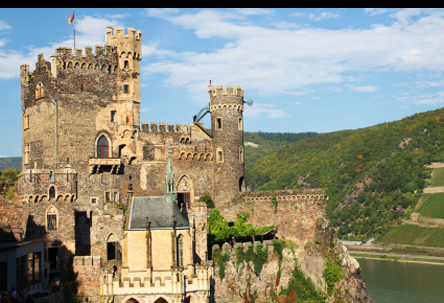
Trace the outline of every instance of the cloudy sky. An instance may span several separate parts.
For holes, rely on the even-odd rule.
[[[76,48],[104,44],[106,26],[132,28],[142,31],[142,88],[141,121],[155,122],[192,123],[192,117],[208,104],[208,86],[210,79],[213,85],[239,85],[245,90],[245,100],[253,100],[253,106],[245,108],[244,116],[246,131],[291,132],[328,132],[366,127],[403,118],[418,113],[442,107],[444,102],[444,10],[419,9],[85,9],[77,8],[75,12]],[[0,9],[0,157],[21,155],[21,116],[19,68],[21,64],[29,64],[32,72],[39,53],[43,53],[47,61],[59,46],[73,46],[73,26],[67,24],[73,9]],[[203,119],[208,128],[209,116]]]

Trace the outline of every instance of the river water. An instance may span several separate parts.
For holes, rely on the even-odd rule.
[[[395,262],[391,261],[356,258],[360,264],[362,269],[361,274],[365,281],[368,293],[374,303],[391,303],[395,302],[404,303],[413,303],[424,302],[433,303],[444,302],[444,265],[434,265],[417,263]]]

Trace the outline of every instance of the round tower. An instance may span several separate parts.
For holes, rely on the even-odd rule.
[[[117,112],[117,115],[121,116],[119,120],[127,124],[131,124],[138,127],[140,124],[140,105],[141,99],[140,76],[140,62],[142,58],[141,33],[133,28],[128,28],[128,34],[124,34],[124,27],[117,27],[115,34],[113,27],[106,27],[106,45],[111,45],[117,54],[118,61],[118,65],[121,71],[121,76],[118,84],[120,88],[116,97],[117,101],[130,101],[129,105],[131,108],[132,114],[129,118],[127,113],[121,111]]]
[[[238,195],[239,192],[244,190],[245,186],[243,132],[243,89],[237,85],[234,90],[232,85],[227,85],[225,92],[222,86],[217,86],[216,89],[211,85],[209,87],[209,106],[210,110],[213,136],[213,156],[214,178],[213,199],[216,204],[229,202]]]

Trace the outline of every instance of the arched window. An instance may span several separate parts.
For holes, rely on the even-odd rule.
[[[239,149],[239,162],[242,163],[244,162],[244,158],[243,149],[241,146]]]
[[[57,230],[57,211],[55,207],[52,207],[48,209],[47,214],[47,230]]]
[[[107,259],[109,260],[107,261],[120,259],[120,254],[119,243],[117,238],[114,234],[110,234],[107,240]]]
[[[53,186],[52,185],[49,189],[49,199],[54,198],[55,198],[55,187]]]
[[[177,239],[177,264],[178,266],[182,266],[184,265],[183,258],[183,237],[181,236],[180,235]]]
[[[105,136],[103,135],[101,135],[97,142],[97,157],[102,158],[110,157],[109,156],[109,143]]]
[[[238,130],[242,130],[243,128],[242,119],[240,116],[238,119]]]
[[[129,65],[128,60],[125,60],[124,63],[124,69],[130,68],[129,67]]]

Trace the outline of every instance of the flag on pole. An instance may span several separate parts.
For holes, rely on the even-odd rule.
[[[72,23],[74,19],[74,9],[72,15],[69,19],[68,22],[68,24],[72,24]]]

